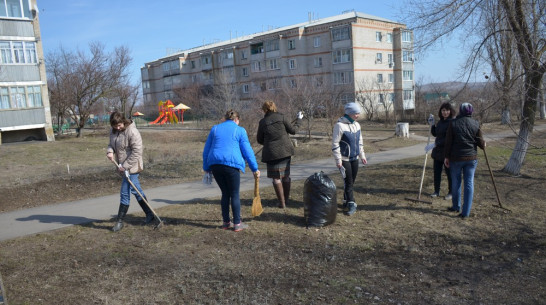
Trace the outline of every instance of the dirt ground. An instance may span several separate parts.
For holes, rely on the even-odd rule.
[[[239,233],[221,230],[219,198],[169,206],[157,210],[167,224],[159,230],[141,226],[142,213],[130,215],[127,226],[119,233],[111,233],[112,219],[11,240],[0,242],[0,268],[9,304],[343,304],[546,304],[546,227],[543,191],[546,180],[546,136],[536,133],[520,176],[514,177],[500,172],[510,155],[514,142],[514,137],[488,144],[488,156],[503,205],[511,211],[499,208],[489,172],[482,152],[475,178],[474,204],[470,218],[463,221],[445,209],[451,204],[442,198],[434,199],[432,205],[406,200],[417,196],[424,158],[418,158],[365,167],[360,171],[355,188],[358,213],[349,217],[338,212],[335,224],[322,228],[306,228],[303,216],[303,181],[294,182],[288,209],[278,210],[273,188],[265,188],[260,194],[265,211],[260,217],[250,218],[251,192],[242,192],[243,217],[251,228]],[[1,146],[1,162],[10,162],[9,171],[15,178],[0,185],[1,208],[6,211],[38,205],[42,202],[62,202],[90,196],[117,193],[119,186],[117,178],[104,163],[102,134],[81,140],[67,139],[68,147],[40,143],[41,155],[50,155],[49,166],[39,166],[40,162],[18,162],[34,146],[30,143],[8,148],[20,156],[16,159]],[[188,180],[200,176],[200,154],[178,152],[182,146],[193,152],[203,145],[198,132],[191,136],[185,133],[183,142],[179,134],[153,135],[145,144],[155,140],[180,147],[147,151],[147,160],[150,165],[142,176],[144,187]],[[382,137],[365,140],[371,152],[414,143],[389,137],[389,132],[381,131]],[[327,141],[300,144],[298,154],[313,158],[330,157]],[[71,149],[85,157],[87,165],[77,165],[77,161],[59,157],[58,165],[52,156],[65,153]],[[432,189],[432,165],[429,160],[422,195],[427,198]],[[332,175],[338,191],[337,203],[340,211],[342,183],[340,175]],[[18,173],[17,169],[29,170],[25,166],[35,166],[36,179]],[[53,176],[56,183],[40,181],[39,176]],[[71,175],[65,173],[67,160],[71,165]],[[442,190],[446,189],[445,175]]]

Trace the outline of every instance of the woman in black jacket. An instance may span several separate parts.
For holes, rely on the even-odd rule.
[[[431,133],[435,138],[435,145],[432,151],[431,156],[434,161],[433,165],[434,177],[434,193],[430,196],[434,198],[440,196],[440,190],[442,170],[444,169],[448,180],[448,192],[444,199],[449,200],[452,198],[450,169],[444,166],[444,150],[447,130],[451,120],[456,114],[455,110],[449,102],[444,102],[441,106],[438,112],[438,115],[440,119],[436,125],[431,124]]]
[[[290,166],[291,156],[294,155],[294,148],[288,134],[295,134],[301,125],[303,114],[298,111],[296,123],[293,126],[288,117],[282,114],[277,112],[277,107],[273,101],[266,101],[261,108],[265,114],[264,118],[260,120],[257,135],[257,142],[263,145],[262,156],[261,161],[267,163],[267,177],[273,179],[273,184],[279,203],[278,208],[285,208],[286,202],[289,198],[291,184],[290,173]]]

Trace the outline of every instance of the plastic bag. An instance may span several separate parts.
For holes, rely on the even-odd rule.
[[[208,185],[212,184],[212,181],[213,177],[212,172],[205,172],[204,177],[203,175],[202,183]]]
[[[333,181],[326,175],[322,172],[316,173],[307,178],[304,184],[304,192],[303,196],[304,204],[304,216],[307,227],[311,226],[322,227],[334,223],[337,215],[337,202],[336,187]]]

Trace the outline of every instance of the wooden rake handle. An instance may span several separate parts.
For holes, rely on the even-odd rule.
[[[258,197],[259,195],[259,177],[255,177],[254,188],[254,197]]]

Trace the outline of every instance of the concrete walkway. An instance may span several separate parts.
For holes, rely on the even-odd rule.
[[[69,226],[109,219],[116,213],[119,200],[119,194],[113,195],[21,210],[4,213],[0,213],[0,241],[57,229]],[[219,188],[214,184],[210,186],[204,185],[199,181],[147,189],[145,187],[145,192],[154,210],[166,206],[203,198],[217,197],[221,195]],[[412,135],[413,139],[423,140],[421,144],[371,154],[367,154],[368,164],[372,165],[415,157],[424,156],[424,147],[428,138]],[[316,172],[322,171],[327,174],[338,173],[338,169],[334,164],[333,157],[304,163],[295,162],[291,168],[291,177],[294,181],[303,180]],[[241,175],[241,191],[253,190],[254,184],[252,173],[247,172]],[[511,135],[508,132],[486,136],[486,141],[498,140]],[[129,213],[142,212],[132,196]],[[546,131],[546,124],[535,126],[535,131]],[[270,183],[262,183],[263,187],[270,187]],[[264,168],[262,163],[260,168]],[[265,178],[265,170],[263,172]]]

